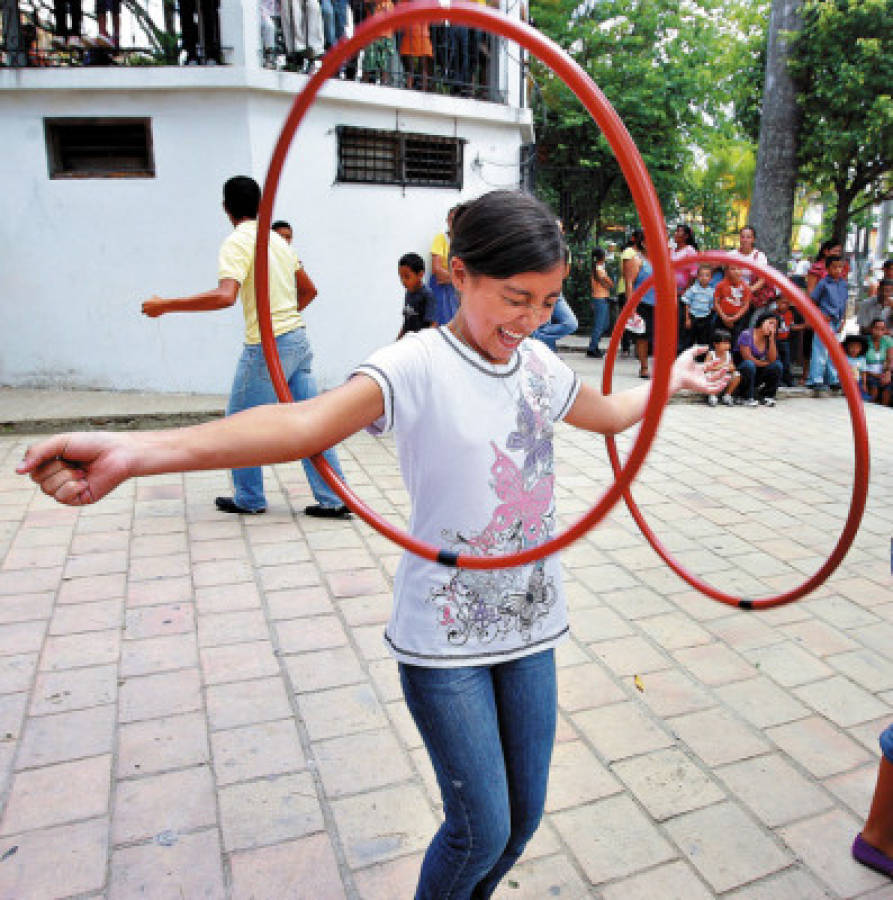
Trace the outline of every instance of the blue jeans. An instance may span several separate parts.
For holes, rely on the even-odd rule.
[[[893,725],[889,725],[882,733],[879,740],[882,751],[884,756],[889,762],[893,763]]]
[[[591,298],[592,309],[593,313],[593,324],[588,351],[598,351],[601,338],[608,327],[610,317],[609,302],[609,298]]]
[[[830,359],[829,351],[817,334],[812,343],[812,352],[809,370],[808,382],[809,386],[834,385],[839,385],[839,377]]]
[[[539,825],[544,808],[548,774],[555,733],[557,704],[554,653],[548,650],[502,664],[453,668],[429,668],[400,664],[399,671],[405,699],[430,756],[442,794],[445,820],[426,851],[415,896],[416,900],[466,900],[490,897],[501,879],[515,863]]]
[[[275,403],[277,399],[267,368],[261,345],[244,345],[237,367],[226,411],[227,415],[265,404]],[[314,398],[318,392],[311,369],[312,355],[305,328],[299,328],[276,337],[276,342],[282,365],[293,398],[297,401]],[[263,473],[260,467],[233,469],[234,502],[244,509],[256,510],[267,507],[263,487]],[[309,460],[303,459],[302,463],[312,492],[318,503],[324,506],[341,507],[342,501],[327,485]],[[329,449],[323,455],[342,479],[343,477],[335,450]]]
[[[539,339],[555,352],[557,340],[577,330],[579,324],[576,316],[563,296],[559,296],[553,309],[550,321],[534,331],[532,337]]]
[[[737,394],[744,399],[754,399],[758,388],[762,387],[762,396],[768,398],[774,398],[782,373],[782,363],[777,360],[765,366],[758,367],[750,360],[743,360],[738,367],[741,379]]]

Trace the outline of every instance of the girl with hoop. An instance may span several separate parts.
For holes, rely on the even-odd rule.
[[[452,551],[484,556],[527,549],[549,539],[555,523],[553,433],[558,420],[600,434],[617,434],[643,418],[649,385],[607,396],[585,383],[549,349],[528,336],[549,317],[562,288],[565,246],[552,211],[527,194],[497,190],[459,208],[453,219],[450,271],[462,304],[449,326],[428,329],[375,352],[344,385],[306,402],[258,407],[228,418],[183,429],[154,432],[57,435],[30,448],[19,468],[59,502],[76,506],[98,500],[128,477],[178,471],[281,463],[317,453],[364,428],[378,434],[394,429],[402,472],[412,500],[411,529],[415,535]],[[555,647],[568,633],[559,559],[555,555],[521,567],[489,570],[455,569],[405,553],[395,576],[393,611],[384,638],[398,664],[404,696],[429,753],[442,792],[445,818],[424,857],[416,898],[487,898],[518,858],[541,820],[556,723]],[[694,361],[695,347],[678,358],[671,371],[669,393],[685,388],[713,394],[724,387],[728,376]]]

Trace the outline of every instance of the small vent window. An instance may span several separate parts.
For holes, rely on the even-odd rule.
[[[49,118],[44,120],[49,174],[51,178],[137,178],[154,177],[155,169],[152,148],[150,120],[141,118]]]
[[[463,182],[463,139],[393,131],[340,126],[337,128],[338,144],[338,182],[406,185],[461,189]]]

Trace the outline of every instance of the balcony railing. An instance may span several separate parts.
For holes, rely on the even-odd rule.
[[[230,48],[220,46],[219,22],[215,0],[179,0],[177,7],[161,4],[163,21],[154,21],[145,0],[96,0],[97,14],[83,14],[80,0],[0,0],[3,22],[0,37],[0,67],[225,64]],[[504,39],[476,29],[441,24],[414,26],[374,41],[342,68],[339,79],[452,96],[507,103]],[[258,26],[261,39],[260,65],[271,69],[309,73],[319,66],[322,55],[343,33],[350,33],[353,24],[374,11],[374,5],[354,0],[261,0]],[[128,35],[122,41],[122,24]]]

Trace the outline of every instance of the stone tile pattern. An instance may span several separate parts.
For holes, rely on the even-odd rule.
[[[0,448],[0,896],[405,898],[412,895],[421,855],[441,817],[436,783],[381,641],[397,550],[360,522],[317,522],[299,514],[309,492],[298,465],[267,470],[269,514],[248,520],[217,514],[211,502],[226,480],[222,473],[159,476],[123,486],[99,505],[78,510],[56,506],[11,472],[28,439],[6,437]],[[705,599],[656,561],[621,508],[565,554],[573,637],[558,651],[560,719],[553,775],[544,824],[496,897],[831,896],[884,895],[885,882],[850,860],[848,843],[866,814],[878,755],[876,735],[891,717],[893,698],[893,596],[889,555],[893,521],[893,467],[889,455],[875,454],[871,496],[860,533],[838,572],[808,599],[767,612],[743,612]],[[635,492],[647,519],[683,564],[725,590],[763,597],[795,585],[820,564],[845,516],[853,456],[842,402],[801,399],[771,409],[714,411],[703,405],[670,406]],[[359,434],[343,445],[344,468],[354,489],[391,519],[404,525],[408,509],[391,442]],[[599,439],[559,426],[556,438],[561,515],[575,518],[611,478]],[[866,409],[875,447],[893,441],[890,412]],[[747,444],[755,417],[768,455],[757,463]]]

